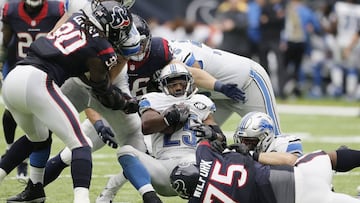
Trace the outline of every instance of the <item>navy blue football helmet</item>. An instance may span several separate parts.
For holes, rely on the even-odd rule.
[[[95,25],[97,27],[102,31],[103,31],[105,35],[108,39],[111,44],[115,47],[119,47],[124,41],[128,39],[130,31],[132,27],[132,17],[128,9],[119,2],[113,0],[105,1],[99,2],[101,1],[94,0],[92,3],[92,14],[90,17],[90,21],[92,21]],[[94,22],[93,17],[95,20]]]
[[[181,164],[175,167],[172,172],[170,176],[171,185],[172,187],[182,199],[189,199],[193,194],[196,188],[197,183],[199,178],[199,169],[198,167],[191,163],[184,163],[186,164]]]
[[[141,61],[148,57],[148,56],[150,52],[151,44],[151,37],[150,29],[147,22],[141,17],[135,14],[132,14],[133,23],[134,23],[140,35],[140,45],[141,47],[139,52],[135,55],[130,57],[131,60],[136,61]]]

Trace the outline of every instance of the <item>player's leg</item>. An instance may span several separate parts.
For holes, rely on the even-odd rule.
[[[232,101],[228,99],[213,99],[214,102],[216,107],[216,110],[214,114],[214,118],[216,122],[219,126],[223,125],[226,121],[232,114],[234,112],[231,108],[233,101]]]
[[[128,180],[127,180],[122,171],[121,172],[115,175],[110,177],[106,185],[96,200],[96,203],[111,203],[115,197],[117,193],[121,188]]]
[[[79,80],[81,79],[74,78],[70,78],[61,86],[61,90],[64,95],[70,100],[76,109],[80,112],[84,110],[88,107],[90,102],[91,98],[88,86]],[[71,150],[66,147],[60,152],[49,160],[46,165],[44,180],[44,186],[45,186],[53,181],[60,175],[63,170],[70,165],[71,159]],[[98,136],[96,132],[91,123],[86,119],[82,124],[81,128],[82,128],[87,136],[89,136],[93,144],[92,151],[95,151],[105,145]]]
[[[358,167],[360,167],[360,151],[358,150],[354,150],[346,148],[342,148],[344,149],[339,149],[335,151],[329,152],[328,153],[329,156],[331,161],[333,170],[340,172],[346,172]]]
[[[275,97],[270,79],[265,70],[260,66],[260,65],[256,64],[252,67],[253,69],[250,74],[252,80],[247,87],[244,87],[244,91],[246,92],[247,98],[246,103],[241,106],[241,104],[233,105],[237,107],[236,112],[240,112],[242,116],[252,111],[257,111],[266,113],[273,119],[275,127],[274,132],[275,130],[275,135],[280,135],[281,133],[279,114],[278,114],[277,110]]]
[[[111,116],[107,113],[102,114],[107,120],[112,127],[115,133],[116,139],[120,147],[124,145],[131,145],[136,149],[142,152],[146,152],[146,148],[143,135],[141,131],[141,122],[140,118],[138,114],[125,114],[121,111],[112,111]],[[122,172],[114,176],[110,177],[106,185],[103,190],[97,198],[96,203],[103,203],[112,201],[118,191],[127,180],[124,176]]]
[[[44,179],[44,186],[45,186],[54,181],[61,173],[66,167],[70,166],[72,155],[71,150],[67,147],[66,147],[56,155],[50,159],[48,161],[46,165]],[[98,136],[96,131],[91,123],[88,119],[85,119],[81,125],[81,127],[86,135],[87,136],[89,137],[93,145],[92,150],[92,152],[96,151],[101,148],[105,145],[104,143],[99,136]]]
[[[151,173],[155,173],[154,178],[156,175],[163,174],[156,170],[161,167],[158,161],[152,157],[144,153],[137,150],[129,145],[127,145],[120,148],[118,152],[118,159],[123,169],[123,172],[125,176],[139,192],[143,199],[144,203],[152,203],[161,202],[160,198],[156,194],[155,190],[151,183]]]

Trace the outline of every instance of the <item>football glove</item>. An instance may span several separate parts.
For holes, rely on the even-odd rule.
[[[123,95],[120,89],[119,89],[113,85],[109,84],[109,80],[108,79],[98,82],[93,82],[92,80],[88,81],[92,88],[92,92],[95,96],[105,107],[110,108],[114,110],[122,110],[124,109],[126,104],[126,100]]]
[[[123,93],[119,88],[115,87],[114,86],[114,90],[118,92],[125,98],[125,103],[123,111],[127,114],[137,113],[139,108],[138,102],[136,98],[134,97],[132,97],[126,93]]]
[[[99,137],[101,138],[104,143],[111,147],[115,149],[119,146],[118,145],[114,137],[114,133],[112,131],[110,127],[104,125],[103,121],[101,120],[97,120],[94,124],[94,126],[97,132]]]
[[[191,126],[190,129],[194,131],[196,136],[197,137],[205,139],[212,141],[217,139],[218,137],[217,132],[214,131],[210,126],[203,124],[198,124],[200,125]]]
[[[239,153],[245,155],[249,155],[249,148],[243,143],[236,143],[229,145],[227,148],[231,150],[234,150]]]
[[[214,90],[222,93],[233,100],[237,102],[241,102],[239,101],[245,102],[246,99],[245,94],[242,90],[237,87],[237,84],[232,83],[226,84],[224,84],[218,80],[215,82],[214,89]]]
[[[190,108],[188,105],[182,104],[173,104],[173,105],[166,109],[162,114],[164,118],[166,125],[171,127],[176,131],[183,127],[187,121],[190,112]]]

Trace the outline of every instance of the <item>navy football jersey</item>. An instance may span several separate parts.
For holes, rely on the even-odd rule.
[[[8,64],[10,69],[12,69],[17,61],[24,59],[26,55],[32,42],[39,38],[39,37],[46,36],[49,31],[54,27],[56,23],[61,17],[65,13],[64,3],[59,1],[45,1],[41,10],[33,16],[27,13],[24,8],[24,1],[10,1],[4,5],[2,15],[2,21],[10,26],[13,34],[12,38],[7,47],[8,51],[7,58]]]
[[[172,59],[172,53],[169,49],[168,42],[166,39],[158,37],[153,37],[151,43],[151,49],[148,57],[141,61],[135,61],[129,60],[128,63],[128,71],[127,71],[129,79],[128,78],[130,90],[132,95],[139,98],[143,95],[149,92],[159,91],[157,78],[160,74],[163,67],[169,63]]]
[[[60,86],[64,81],[70,77],[80,76],[89,71],[89,66],[94,64],[88,61],[93,58],[100,58],[104,69],[108,70],[117,64],[117,56],[112,46],[105,37],[103,37],[95,27],[88,22],[86,22],[86,17],[81,13],[74,13],[64,24],[53,33],[45,37],[41,37],[32,43],[27,57],[17,64],[30,64],[48,73],[49,76]]]
[[[189,202],[193,203],[198,202],[232,202],[251,203],[255,202],[256,188],[255,180],[256,174],[253,160],[249,157],[241,155],[237,153],[227,153],[219,154],[211,149],[208,141],[204,141],[199,144],[196,153],[196,160],[197,164],[200,168],[200,175],[196,189],[192,197]]]
[[[208,141],[202,141],[198,146],[196,153],[196,162],[200,169],[200,174],[196,189],[189,201],[190,203],[207,202],[219,203],[230,202],[250,203],[271,202],[276,202],[269,180],[270,168],[271,167],[262,165],[256,162],[249,156],[245,156],[236,152],[231,151],[220,154],[212,150]]]

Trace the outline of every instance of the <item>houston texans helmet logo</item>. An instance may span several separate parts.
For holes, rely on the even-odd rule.
[[[115,6],[114,8],[113,6],[112,15],[111,13],[112,18],[112,22],[110,24],[112,28],[117,29],[122,29],[127,27],[130,26],[131,21],[129,17],[128,12],[127,10],[121,7],[117,6]]]

